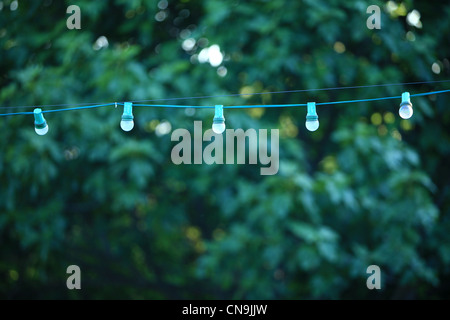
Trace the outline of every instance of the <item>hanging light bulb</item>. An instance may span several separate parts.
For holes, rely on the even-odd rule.
[[[306,125],[307,130],[312,131],[316,131],[319,127],[318,114],[317,116],[316,110],[316,106],[315,102],[308,102],[307,105],[307,113],[305,127]]]
[[[124,111],[121,119],[122,119],[120,123],[122,130],[127,132],[132,130],[134,126],[134,122],[133,120],[134,118],[132,112],[132,103],[130,102],[125,102],[124,105]]]
[[[225,130],[226,126],[225,125],[225,119],[223,115],[223,105],[216,105],[215,108],[215,115],[213,121],[212,129],[214,133],[218,134],[222,134]]]
[[[402,93],[402,101],[400,105],[399,114],[401,118],[406,119],[410,119],[413,114],[413,110],[412,105],[410,100],[410,96],[409,92],[406,92]]]
[[[36,108],[35,110],[34,108],[34,113],[35,123],[34,121],[35,127],[35,132],[39,135],[44,135],[48,133],[49,128],[40,108]]]

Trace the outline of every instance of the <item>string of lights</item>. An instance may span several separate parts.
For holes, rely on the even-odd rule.
[[[401,99],[399,114],[402,119],[409,119],[413,114],[413,107],[411,101],[411,97],[415,97],[446,93],[450,92],[450,89],[444,90],[434,91],[412,94],[408,92],[403,92],[401,96],[393,96],[352,100],[325,102],[318,103],[313,102],[294,104],[277,104],[255,105],[245,105],[229,106],[217,105],[213,106],[189,105],[155,104],[143,104],[131,102],[115,102],[91,105],[84,105],[75,107],[67,108],[43,110],[40,108],[36,108],[32,111],[26,111],[0,114],[0,117],[23,115],[34,115],[35,123],[35,130],[38,135],[45,135],[49,130],[48,124],[44,117],[44,113],[50,113],[79,110],[113,106],[123,106],[124,109],[120,124],[123,131],[131,131],[134,126],[133,106],[138,107],[169,108],[215,108],[212,130],[217,134],[222,134],[226,128],[225,124],[224,109],[251,108],[269,108],[292,107],[307,107],[306,121],[305,126],[310,131],[316,131],[319,127],[319,118],[316,110],[316,106],[357,103],[396,99]],[[272,94],[276,93],[297,92],[324,90],[334,90],[341,89],[344,87],[333,88],[301,90],[287,91],[271,92]],[[417,82],[408,84],[419,84],[441,82],[448,82],[448,79],[443,81]],[[374,85],[372,86],[346,87],[349,88],[362,88],[385,85]],[[204,98],[218,97],[220,96],[204,96]],[[185,99],[191,99],[200,97],[190,97]],[[8,108],[22,108],[20,107],[5,107]],[[178,100],[184,98],[174,98]],[[167,101],[173,99],[165,99]],[[163,99],[158,101],[165,101]]]
[[[406,86],[407,85],[420,85],[431,84],[446,83],[450,82],[450,80],[437,80],[433,81],[407,82],[399,83],[395,83],[371,85],[353,86],[332,87],[324,88],[304,89],[281,91],[269,91],[259,92],[230,94],[214,95],[200,96],[182,97],[158,99],[146,100],[128,100],[133,103],[150,102],[156,102],[169,101],[184,100],[201,99],[214,98],[233,97],[259,95],[281,94],[290,93],[312,92],[321,91],[327,91],[351,89],[359,89],[381,87]],[[59,104],[40,106],[47,108],[56,107],[79,106],[102,105],[100,104],[115,105],[117,102],[91,102],[89,103],[67,104]],[[34,104],[33,106],[0,106],[0,109],[16,109],[37,108]]]

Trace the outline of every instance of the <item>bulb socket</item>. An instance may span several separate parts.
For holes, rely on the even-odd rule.
[[[36,108],[35,110],[34,108],[34,116],[35,120],[34,122],[35,128],[40,129],[42,129],[46,127],[47,125],[46,121],[42,113],[42,111],[40,108]]]
[[[121,119],[124,121],[130,121],[134,119],[134,116],[131,114],[123,114]]]
[[[213,122],[215,124],[223,123],[225,122],[225,118],[223,117],[214,117]]]
[[[306,117],[306,121],[316,121],[318,120],[318,116],[316,115],[307,115]]]
[[[44,123],[36,123],[35,121],[35,128],[38,129],[42,129],[46,127],[47,125],[46,121],[42,122]]]
[[[402,101],[400,105],[400,107],[404,106],[405,105],[410,105],[408,106],[412,107],[412,104],[410,98],[410,93],[408,92],[403,92],[401,98],[402,96]]]

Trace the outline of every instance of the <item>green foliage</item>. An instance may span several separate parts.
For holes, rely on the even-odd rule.
[[[449,95],[413,98],[414,116],[408,122],[397,117],[399,101],[392,100],[318,108],[321,129],[311,134],[304,129],[305,110],[301,108],[226,110],[228,128],[280,128],[280,172],[274,176],[260,176],[257,165],[174,165],[169,158],[174,143],[157,126],[168,121],[172,130],[185,127],[192,132],[193,120],[203,120],[203,130],[212,123],[212,111],[135,107],[134,112],[136,125],[133,131],[125,134],[119,126],[122,107],[45,114],[51,130],[43,138],[34,133],[32,116],[1,117],[0,162],[0,298],[79,298],[182,299],[186,298],[289,299],[449,298],[450,269],[450,198],[448,157],[450,150],[450,124]],[[10,0],[3,0],[0,15],[0,106],[31,106],[157,99],[448,79],[450,72],[449,58],[450,6],[411,1],[395,4],[397,9],[389,11],[383,1],[218,1],[168,1],[168,8],[159,8],[156,0],[75,1],[81,7],[82,30],[67,30],[65,9],[72,1],[19,1],[18,10],[10,11]],[[275,95],[271,94],[183,100],[175,103],[208,105],[321,102],[396,95],[445,88],[441,85],[396,86]],[[224,56],[220,69],[199,61],[200,51],[214,44],[219,45]],[[78,264],[82,272],[82,291],[66,290],[66,266]],[[382,289],[370,291],[366,286],[366,268],[374,263],[382,269]],[[366,8],[374,3],[382,6],[382,29],[368,31]],[[405,15],[415,8],[421,13],[422,29],[407,25]],[[183,41],[192,38],[196,41],[192,50],[183,50]],[[439,75],[431,71],[433,62],[441,66]],[[31,108],[0,109],[4,112],[33,110]]]

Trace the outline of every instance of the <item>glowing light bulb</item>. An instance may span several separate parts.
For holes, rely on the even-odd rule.
[[[132,130],[134,127],[134,121],[132,120],[123,120],[120,122],[120,126],[122,130],[127,132]]]
[[[404,92],[402,95],[402,101],[400,105],[399,114],[401,118],[406,119],[410,119],[413,114],[413,110],[412,105],[410,100],[410,96],[409,92]]]
[[[410,119],[413,114],[413,109],[411,105],[404,105],[400,107],[399,112],[400,117],[404,119]]]
[[[120,126],[122,130],[127,132],[132,130],[134,127],[134,123],[133,119],[134,119],[132,112],[132,103],[130,102],[125,102],[124,105],[124,111],[121,119]]]
[[[213,132],[217,134],[221,134],[225,131],[226,127],[224,122],[220,122],[222,123],[213,123],[212,128]]]
[[[316,112],[316,107],[315,102],[308,102],[307,105],[307,113],[305,127],[306,125],[307,130],[312,131],[316,131],[319,127],[319,123],[318,116]]]
[[[40,108],[35,108],[34,111],[35,123],[34,121],[35,127],[35,131],[37,134],[42,136],[43,135],[47,134],[49,130],[49,128],[45,119],[43,116],[42,111]]]
[[[223,115],[223,106],[221,105],[216,105],[215,108],[215,115],[213,121],[212,129],[214,133],[218,134],[222,134],[225,130],[226,128],[225,123],[225,119]]]
[[[49,130],[48,125],[43,128],[41,129],[35,127],[35,131],[37,134],[42,136],[43,135],[47,134]]]
[[[305,125],[307,129],[307,130],[312,131],[316,131],[319,127],[319,121],[317,120],[309,120],[309,121],[307,120],[305,124]]]

